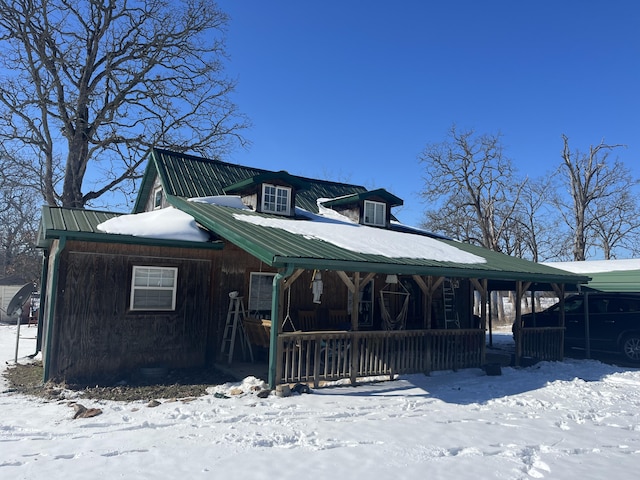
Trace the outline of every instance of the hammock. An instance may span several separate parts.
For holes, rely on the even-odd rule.
[[[383,324],[386,330],[401,330],[405,328],[406,318],[408,310],[410,294],[402,284],[398,284],[402,287],[403,291],[395,291],[385,290],[388,286],[383,287],[380,291],[380,299],[381,313]],[[397,313],[389,311],[394,307],[397,307],[400,302],[402,302],[402,306]]]

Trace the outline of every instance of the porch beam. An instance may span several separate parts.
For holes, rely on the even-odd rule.
[[[349,291],[353,294],[356,292],[355,287],[353,283],[346,273],[343,271],[338,271],[340,270],[336,271],[336,272],[340,278],[347,287]]]
[[[288,278],[284,279],[283,284],[283,288],[285,291],[291,287],[295,281],[299,278],[301,274],[305,272],[305,270],[303,269],[298,269]]]
[[[427,295],[429,293],[429,289],[426,282],[424,280],[420,275],[415,274],[411,276],[419,287],[423,294]]]

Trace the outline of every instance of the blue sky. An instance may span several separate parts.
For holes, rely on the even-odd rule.
[[[370,188],[384,188],[404,199],[405,206],[393,211],[404,224],[418,225],[425,207],[420,193],[424,167],[417,159],[426,144],[443,141],[452,124],[481,133],[501,133],[505,152],[522,175],[535,176],[549,175],[559,166],[563,132],[570,138],[570,147],[584,151],[601,141],[628,146],[613,153],[640,177],[640,3],[634,0],[443,1],[313,0],[218,0],[219,6],[231,16],[227,34],[229,61],[226,72],[239,81],[234,100],[254,124],[245,136],[253,143],[249,149],[235,151],[225,160],[267,169],[286,170],[293,174],[360,184]]]

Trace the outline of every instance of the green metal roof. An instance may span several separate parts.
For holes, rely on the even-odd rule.
[[[592,278],[586,286],[582,286],[582,290],[591,291],[616,292],[628,293],[635,292],[640,293],[640,259],[615,259],[611,260],[599,260],[564,262],[548,262],[546,265],[561,269],[569,272],[587,275]]]
[[[601,272],[587,274],[592,278],[587,285],[586,289],[595,291],[614,292],[623,292],[627,293],[634,292],[640,292],[640,270],[627,270],[625,271]]]
[[[149,153],[149,161],[141,185],[139,194],[133,212],[144,212],[146,199],[150,196],[156,174],[160,177],[166,196],[190,198],[225,195],[225,188],[263,176],[283,175],[283,173],[237,165],[156,148]],[[306,187],[296,193],[297,206],[311,212],[318,213],[317,198],[332,198],[367,192],[365,187],[341,183],[291,176]]]
[[[518,280],[547,283],[585,283],[589,277],[576,275],[547,266],[512,257],[471,245],[444,239],[431,239],[486,259],[484,263],[461,263],[415,258],[400,258],[363,253],[347,249],[311,236],[268,226],[238,220],[235,215],[241,214],[254,217],[271,218],[276,216],[206,203],[190,202],[183,198],[172,196],[167,198],[170,204],[194,217],[196,221],[224,239],[237,245],[267,264],[274,267],[293,266],[297,268],[407,274],[431,275],[455,277]],[[402,233],[402,235],[415,235],[416,240],[421,234]],[[309,222],[312,220],[296,220],[300,222]],[[365,229],[374,227],[357,226]]]
[[[123,215],[119,213],[59,207],[43,206],[37,246],[41,248],[48,248],[53,239],[64,237],[68,239],[112,243],[140,244],[189,248],[207,248],[222,249],[224,245],[220,242],[197,242],[152,238],[129,235],[113,234],[106,233],[98,229],[98,225],[112,218]]]

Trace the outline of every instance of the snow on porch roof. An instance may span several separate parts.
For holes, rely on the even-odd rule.
[[[628,259],[624,260],[607,260],[564,262],[546,262],[545,265],[560,269],[569,272],[582,275],[586,275],[592,278],[587,285],[581,288],[588,290],[611,292],[640,292],[640,259]]]
[[[528,281],[548,283],[586,283],[588,278],[525,260],[508,256],[479,247],[446,239],[436,238],[415,231],[409,232],[392,231],[360,225],[336,218],[324,218],[320,215],[298,210],[296,219],[289,219],[201,201],[190,201],[182,197],[167,196],[168,203],[191,215],[203,226],[222,238],[235,244],[269,265],[280,268],[290,265],[297,268],[407,274]],[[394,234],[391,241],[385,235]]]

